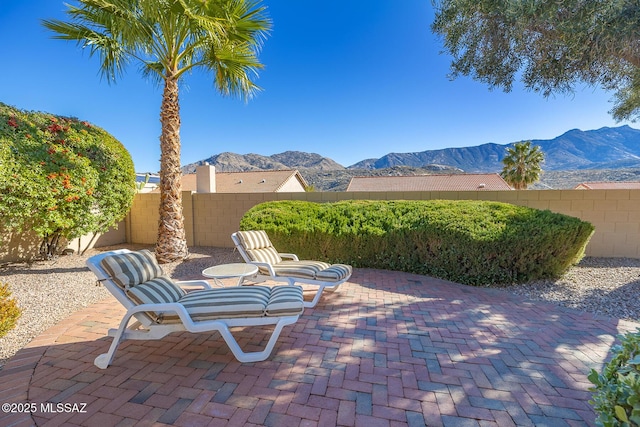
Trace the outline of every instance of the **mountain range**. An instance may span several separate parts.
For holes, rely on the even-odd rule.
[[[515,143],[501,145],[492,143],[468,147],[439,149],[410,153],[390,153],[377,159],[367,159],[345,168],[333,160],[315,153],[289,151],[269,156],[250,154],[221,153],[183,167],[183,173],[193,173],[197,165],[208,163],[215,166],[218,171],[240,171],[286,169],[298,169],[311,185],[322,191],[339,191],[345,189],[351,176],[388,175],[408,175],[442,173],[501,172],[502,160],[506,153],[506,149]],[[560,176],[571,176],[579,180],[578,176],[590,174],[589,170],[626,170],[626,178],[613,180],[628,180],[637,176],[635,169],[640,170],[640,131],[625,125],[620,127],[604,127],[600,129],[584,131],[575,129],[549,140],[531,140],[533,145],[539,145],[545,156],[543,167],[546,176],[555,171],[567,172]]]
[[[640,130],[625,126],[612,128],[606,127],[596,130],[585,131],[574,129],[550,140],[532,140],[532,145],[539,145],[545,156],[544,170],[607,169],[640,166]],[[488,143],[477,146],[431,150],[414,153],[390,153],[378,159],[368,159],[352,165],[351,168],[366,169],[377,169],[400,165],[418,167],[425,164],[436,163],[456,167],[468,172],[496,172],[502,170],[502,161],[507,148],[515,143],[503,145]]]

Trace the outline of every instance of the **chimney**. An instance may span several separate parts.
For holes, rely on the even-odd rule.
[[[206,163],[196,168],[196,193],[216,193],[215,167]]]

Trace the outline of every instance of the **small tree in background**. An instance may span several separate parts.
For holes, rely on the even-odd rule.
[[[123,218],[130,208],[135,192],[135,175],[132,159],[123,145],[105,131],[84,121],[41,113],[22,111],[0,103],[0,223],[6,230],[21,232],[32,231],[42,238],[41,254],[48,257],[55,256],[59,238],[75,238],[85,234],[105,231]]]
[[[507,148],[507,154],[502,161],[504,165],[501,175],[507,183],[517,190],[525,190],[529,185],[538,181],[542,172],[541,165],[544,161],[544,155],[539,146],[531,146],[531,141],[527,141],[514,144],[515,146]]]

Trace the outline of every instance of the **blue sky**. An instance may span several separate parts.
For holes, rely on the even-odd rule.
[[[587,130],[630,123],[617,123],[609,116],[611,94],[592,87],[578,87],[575,95],[546,98],[515,85],[511,93],[493,90],[468,78],[448,79],[450,58],[442,52],[441,41],[429,30],[434,14],[429,0],[263,0],[273,21],[273,29],[259,57],[266,67],[257,82],[264,90],[248,103],[238,99],[221,97],[215,90],[210,76],[200,72],[186,77],[181,87],[182,143],[182,165],[227,151],[243,154],[252,153],[270,155],[289,150],[312,152],[331,158],[346,167],[366,158],[377,158],[391,152],[417,152],[432,149],[478,145],[490,142],[502,144],[529,139],[551,139],[573,128]],[[41,19],[66,19],[64,2],[56,0],[0,1],[0,39],[3,45],[0,72],[0,101],[19,108],[77,117],[102,127],[121,141],[131,153],[138,172],[159,170],[160,103],[162,88],[143,78],[134,64],[118,82],[110,85],[100,77],[97,61],[72,43],[51,39],[52,34],[41,25]]]

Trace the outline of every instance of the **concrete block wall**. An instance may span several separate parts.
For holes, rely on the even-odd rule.
[[[232,247],[230,234],[238,230],[240,220],[247,210],[259,203],[276,200],[305,200],[315,202],[327,202],[356,199],[379,200],[421,200],[438,199],[461,200],[491,200],[544,209],[580,218],[594,224],[596,231],[587,248],[587,256],[640,258],[640,190],[529,190],[523,191],[418,192],[320,192],[298,193],[241,193],[237,194],[219,193],[194,194],[187,192],[182,193],[188,244],[198,246]],[[130,243],[154,244],[156,240],[158,217],[159,194],[149,193],[139,193],[136,197],[127,222],[127,238]]]

